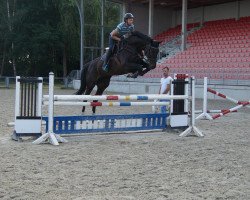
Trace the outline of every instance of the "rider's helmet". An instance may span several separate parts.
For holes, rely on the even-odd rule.
[[[126,13],[124,16],[124,21],[125,23],[127,19],[135,18],[134,17],[132,13]]]

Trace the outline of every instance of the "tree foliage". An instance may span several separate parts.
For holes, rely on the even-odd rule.
[[[79,69],[80,41],[80,23],[78,10],[74,0],[0,0],[0,75],[6,75],[10,76],[14,75],[14,67],[16,67],[17,75],[34,76],[47,76],[49,71],[53,71],[58,76],[66,76],[72,69]],[[85,20],[84,45],[88,47],[95,47],[94,51],[90,51],[90,48],[85,48],[84,57],[85,62],[89,61],[92,57],[100,56],[100,50],[96,49],[101,47],[101,0],[85,0],[84,3]],[[109,32],[114,28],[119,21],[120,17],[120,5],[106,1],[105,6],[105,43],[107,46],[108,36]]]

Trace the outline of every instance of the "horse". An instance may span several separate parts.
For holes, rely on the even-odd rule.
[[[111,57],[109,63],[109,71],[107,72],[102,69],[102,67],[104,60],[101,56],[85,64],[83,69],[81,73],[81,84],[79,90],[74,94],[79,95],[90,95],[94,87],[97,86],[97,90],[95,95],[102,95],[106,88],[109,86],[111,77],[115,75],[121,75],[131,73],[135,74],[135,76],[142,76],[146,73],[152,69],[156,68],[157,57],[159,50],[159,46],[160,42],[154,40],[138,31],[133,31],[124,41],[122,47],[118,50],[116,54]],[[142,58],[142,50],[147,58],[147,62],[144,62]],[[92,109],[93,114],[95,114],[96,108],[94,105]],[[82,112],[83,114],[86,108],[83,105]]]

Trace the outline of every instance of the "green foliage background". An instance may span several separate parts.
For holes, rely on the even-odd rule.
[[[80,68],[80,26],[79,13],[76,4],[74,0],[2,0],[0,2],[0,76],[13,76],[17,75],[34,76],[47,76],[50,71],[54,71],[55,75],[60,77],[65,76],[72,70]],[[101,0],[84,0],[84,16],[85,20],[84,33],[84,43],[85,47],[84,54],[84,61],[85,63],[96,57],[100,56],[101,52]],[[120,22],[121,5],[105,1],[104,16],[104,20],[105,46],[108,45],[108,35],[113,28]],[[90,47],[95,47],[92,51]]]

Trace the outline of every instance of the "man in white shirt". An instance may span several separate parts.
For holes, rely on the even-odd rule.
[[[159,90],[159,94],[169,94],[169,92],[171,88],[171,86],[170,85],[172,80],[173,80],[169,75],[169,68],[167,67],[165,67],[162,69],[163,73],[163,77],[161,79],[161,85]],[[161,106],[161,113],[166,113],[166,106]],[[168,101],[170,100],[160,100],[164,102]]]

